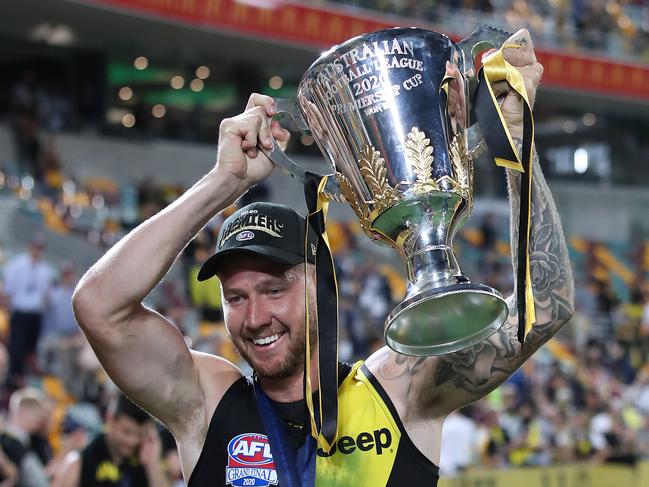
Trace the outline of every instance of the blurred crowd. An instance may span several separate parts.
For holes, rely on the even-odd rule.
[[[42,235],[36,234],[25,250],[10,257],[2,266],[2,300],[0,308],[0,379],[3,385],[0,400],[0,485],[33,487],[76,484],[62,483],[64,477],[85,479],[82,485],[101,485],[102,479],[130,478],[131,485],[145,485],[139,476],[146,475],[151,486],[171,486],[182,477],[173,438],[143,412],[122,397],[117,389],[107,378],[92,350],[76,324],[71,305],[71,297],[78,280],[78,271],[70,260],[53,264],[44,258],[46,242]],[[79,470],[79,455],[84,456],[84,470]],[[87,464],[94,465],[91,473],[85,470]]]
[[[445,424],[441,466],[444,475],[478,467],[531,466],[580,462],[614,462],[631,465],[649,455],[649,285],[638,278],[628,298],[618,296],[611,285],[604,282],[598,269],[578,268],[575,273],[592,284],[578,286],[577,316],[562,334],[541,350],[503,386],[481,401],[450,416]],[[47,242],[36,234],[23,252],[17,253],[2,264],[2,311],[0,315],[0,366],[3,384],[0,472],[7,480],[21,475],[45,479],[16,485],[44,486],[67,469],[76,452],[88,447],[94,438],[120,442],[109,434],[115,427],[111,408],[120,395],[106,375],[74,321],[70,301],[80,271],[70,262],[49,262],[43,257]],[[406,287],[401,273],[384,259],[369,256],[356,225],[346,222],[330,222],[329,231],[338,273],[341,327],[340,358],[349,362],[365,357],[383,344],[382,334],[384,317],[402,297]],[[247,370],[230,343],[224,327],[218,278],[199,283],[195,278],[201,264],[213,250],[215,237],[222,219],[216,217],[185,250],[176,267],[149,303],[179,328],[192,348],[225,357]],[[457,239],[460,260],[475,270],[466,272],[476,281],[487,283],[507,293],[512,284],[498,218],[488,214],[468,233]],[[166,432],[143,421],[138,442],[125,440],[123,448],[141,464],[163,473],[167,482],[181,482],[173,440]]]
[[[533,37],[544,44],[564,48],[583,48],[636,57],[649,57],[649,6],[642,0],[471,0],[356,0],[346,1],[334,0],[335,2],[427,21],[444,26],[451,32],[465,32],[467,25],[485,23],[510,31],[525,27],[533,33]]]
[[[73,233],[84,237],[92,244],[108,248],[131,229],[157,212],[184,192],[185,188],[179,185],[158,183],[153,176],[140,180],[125,182],[109,178],[93,178],[82,180],[66,169],[57,147],[58,135],[62,130],[74,128],[77,124],[70,102],[51,94],[49,86],[59,86],[54,79],[34,75],[32,71],[28,70],[14,83],[7,119],[12,135],[14,158],[9,161],[0,161],[0,189],[17,195],[21,200],[33,202],[32,206],[42,218],[44,226],[60,233]],[[255,188],[253,197],[263,197],[268,191],[266,185],[262,184]]]
[[[445,423],[441,466],[443,475],[478,467],[531,466],[578,462],[631,464],[649,456],[649,287],[646,266],[633,255],[628,256],[638,271],[621,290],[611,271],[597,257],[597,244],[582,245],[576,267],[577,316],[562,334],[545,347],[503,386],[481,401],[450,416]],[[92,474],[105,479],[146,475],[152,485],[183,485],[175,446],[170,435],[122,398],[108,378],[74,320],[70,298],[82,271],[72,260],[48,261],[45,234],[35,234],[23,248],[13,249],[0,264],[0,487],[56,485],[73,471],[77,452],[92,456],[98,467]],[[26,73],[14,86],[8,118],[17,154],[11,166],[0,168],[0,186],[4,196],[35,201],[45,229],[79,236],[105,249],[129,230],[176,198],[185,188],[147,181],[124,186],[109,180],[81,181],[65,171],[56,147],[56,134],[74,124],[74,111],[57,84]],[[349,362],[366,357],[383,344],[383,319],[404,294],[406,285],[399,267],[367,250],[357,224],[333,221],[327,226],[336,261],[340,298],[340,358]],[[147,302],[177,326],[193,349],[223,356],[247,370],[228,339],[224,328],[219,280],[196,281],[197,270],[213,250],[218,229],[225,215],[215,218],[184,251],[176,267]],[[601,15],[599,2],[501,2],[489,0],[470,2],[383,2],[384,10],[411,15],[440,15],[436,7],[505,12],[528,7],[540,15],[551,12],[543,27],[575,29],[586,43],[592,22],[612,24],[603,31],[618,29],[611,22],[611,14]],[[468,277],[508,293],[513,286],[506,241],[507,222],[487,213],[457,237],[458,256]],[[241,203],[268,198],[268,189],[261,185]],[[600,42],[605,36],[592,36],[592,42]]]
[[[483,400],[450,416],[445,424],[441,468],[446,475],[477,467],[531,466],[578,462],[621,462],[629,465],[649,456],[649,286],[642,256],[646,243],[627,256],[638,271],[621,289],[611,270],[598,257],[600,243],[581,243],[570,248],[580,250],[575,269],[578,314],[566,331],[542,350],[503,386]],[[70,300],[81,270],[72,261],[50,262],[45,258],[48,243],[42,234],[35,234],[25,248],[9,254],[1,264],[2,278],[0,312],[0,364],[3,420],[0,429],[0,485],[57,485],[57,476],[68,472],[76,451],[97,447],[97,441],[106,443],[109,450],[126,452],[112,458],[118,463],[127,457],[152,475],[182,486],[177,455],[171,436],[161,428],[135,417],[131,440],[110,431],[120,430],[115,413],[120,393],[107,377],[74,320]],[[78,181],[73,174],[65,174],[55,152],[55,129],[51,131],[41,115],[20,127],[35,123],[39,133],[51,138],[42,148],[14,151],[21,160],[4,177],[4,196],[37,200],[45,229],[79,235],[104,249],[179,195],[184,188],[157,185],[149,180],[126,188],[110,181]],[[366,357],[383,344],[383,319],[405,293],[406,283],[397,263],[369,251],[357,223],[330,221],[328,230],[336,261],[340,298],[340,358],[349,362]],[[212,251],[224,214],[214,219],[186,249],[174,269],[147,302],[179,328],[192,348],[225,357],[248,371],[231,345],[224,328],[219,279],[197,282],[195,274]],[[458,257],[467,276],[508,293],[513,285],[509,261],[506,217],[488,213],[477,219],[456,238]],[[240,203],[269,198],[268,188],[258,187]],[[105,468],[102,475],[116,475],[115,467]],[[23,113],[42,113],[39,104],[32,110]],[[15,136],[16,145],[28,138]]]

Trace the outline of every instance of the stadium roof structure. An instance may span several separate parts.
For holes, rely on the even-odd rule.
[[[153,56],[181,59],[200,59],[206,62],[223,63],[241,61],[260,66],[270,66],[297,79],[321,51],[336,43],[361,33],[397,25],[412,25],[444,31],[418,20],[384,15],[364,10],[289,2],[282,0],[52,0],[45,2],[38,0],[4,0],[0,5],[0,34],[21,37],[41,36],[43,41],[127,53],[145,51]],[[624,61],[574,50],[556,50],[541,45],[536,47],[539,59],[545,66],[543,89],[557,96],[562,103],[584,103],[586,107],[592,100],[627,110],[645,109],[649,103],[649,64]],[[467,33],[445,32],[456,39]]]

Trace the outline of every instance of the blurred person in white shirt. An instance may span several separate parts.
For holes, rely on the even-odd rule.
[[[478,441],[478,428],[475,422],[465,414],[464,409],[451,413],[444,422],[442,432],[441,451],[440,462],[439,466],[441,475],[455,475],[467,469],[473,462],[476,456]]]
[[[17,255],[8,262],[4,270],[4,297],[10,311],[10,327],[9,346],[10,358],[8,384],[11,390],[22,385],[26,365],[30,366],[32,372],[39,372],[35,354],[42,327],[42,318],[46,303],[46,299],[54,277],[54,273],[51,267],[43,258],[43,253],[45,246],[45,241],[43,235],[36,235],[32,239],[26,252]]]
[[[78,378],[79,370],[76,362],[79,352],[85,341],[74,317],[71,301],[73,292],[78,281],[78,277],[72,262],[66,261],[60,265],[59,278],[55,285],[51,287],[47,295],[47,303],[43,314],[42,335],[39,344],[39,356],[46,372],[59,377],[70,392]]]

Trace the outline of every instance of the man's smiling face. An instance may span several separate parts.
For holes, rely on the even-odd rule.
[[[237,350],[261,378],[271,378],[280,379],[294,376],[303,372],[305,355],[305,282],[304,263],[291,267],[273,262],[266,258],[248,253],[241,253],[241,255],[231,256],[219,272],[223,290],[225,323],[229,334]],[[314,279],[309,265],[310,310],[314,310],[315,290]],[[316,337],[314,312],[310,312],[311,346],[315,344]]]

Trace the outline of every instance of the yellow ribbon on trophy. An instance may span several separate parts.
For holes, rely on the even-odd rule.
[[[318,447],[328,454],[337,440],[338,392],[338,292],[334,264],[326,231],[326,220],[329,202],[324,196],[323,192],[328,176],[322,177],[307,173],[305,180],[305,197],[309,213],[307,220],[305,239],[305,260],[310,251],[308,237],[309,227],[314,230],[318,238],[316,249],[316,308],[318,340],[318,359],[317,372],[319,405],[316,411],[313,399],[313,385],[311,381],[311,354],[309,300],[308,285],[305,294],[306,319],[305,358],[305,371],[304,388],[312,435],[315,439]]]
[[[475,112],[488,148],[497,165],[521,172],[521,186],[517,274],[517,295],[519,326],[518,339],[522,343],[536,320],[534,300],[531,281],[529,248],[532,182],[532,156],[534,141],[534,121],[522,74],[504,58],[503,49],[510,48],[521,48],[516,44],[506,44],[483,59],[483,65],[478,74],[479,83],[475,95]],[[522,150],[520,155],[514,143],[493,90],[493,84],[505,80],[523,101],[523,127]]]

